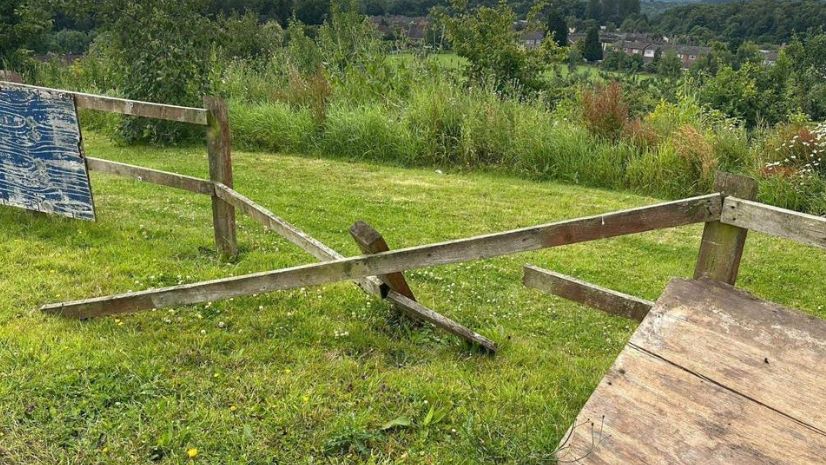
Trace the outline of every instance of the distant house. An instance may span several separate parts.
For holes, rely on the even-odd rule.
[[[530,49],[534,49],[539,47],[544,39],[545,35],[544,31],[522,31],[520,37],[523,44],[526,48]]]
[[[702,57],[708,55],[712,50],[708,47],[682,45],[674,45],[664,42],[620,41],[610,45],[610,48],[621,51],[629,55],[641,55],[646,63],[653,61],[656,56],[658,51],[663,54],[673,51],[681,61],[684,69],[689,68]]]
[[[406,39],[415,42],[423,42],[426,37],[427,31],[430,25],[430,20],[426,17],[413,17],[398,15],[392,15],[388,16],[372,16],[368,19],[386,40]]]
[[[774,65],[777,61],[779,55],[779,51],[769,50],[760,50],[760,52],[763,56],[765,63],[769,65]]]

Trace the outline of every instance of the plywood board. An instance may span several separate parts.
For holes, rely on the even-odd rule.
[[[584,407],[557,454],[560,461],[584,464],[722,464],[743,465],[823,463],[826,452],[826,432],[822,418],[826,407],[824,367],[826,360],[826,322],[774,304],[763,302],[725,284],[709,280],[690,281],[676,280],[670,284]]]
[[[5,83],[0,86],[0,204],[85,220],[95,220],[95,215],[86,162],[81,151],[81,136],[73,97],[69,94],[39,89],[34,89]]]

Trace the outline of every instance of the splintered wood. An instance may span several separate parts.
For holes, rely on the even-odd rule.
[[[817,464],[826,462],[826,322],[777,305],[758,300],[723,283],[705,279],[696,281],[673,280],[589,400],[561,444],[557,455],[560,463],[597,464],[692,464],[715,465]]]

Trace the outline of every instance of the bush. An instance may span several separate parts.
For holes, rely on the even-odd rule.
[[[209,93],[209,54],[211,47],[211,39],[216,33],[213,24],[198,11],[198,1],[151,0],[124,3],[111,27],[113,44],[119,69],[119,88],[124,96],[131,99],[186,106],[202,106],[202,96]],[[143,118],[124,118],[119,132],[125,142],[172,143],[203,134],[202,129],[191,125]]]
[[[614,141],[619,138],[629,118],[628,106],[625,101],[621,85],[615,81],[607,85],[597,85],[592,89],[583,90],[582,97],[583,114],[586,126],[595,135]]]

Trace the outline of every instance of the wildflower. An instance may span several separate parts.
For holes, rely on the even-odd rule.
[[[231,405],[229,409],[232,413],[233,412],[237,411],[237,406],[235,405]]]
[[[188,458],[193,459],[195,459],[199,454],[199,450],[196,448],[190,448],[186,451]]]

